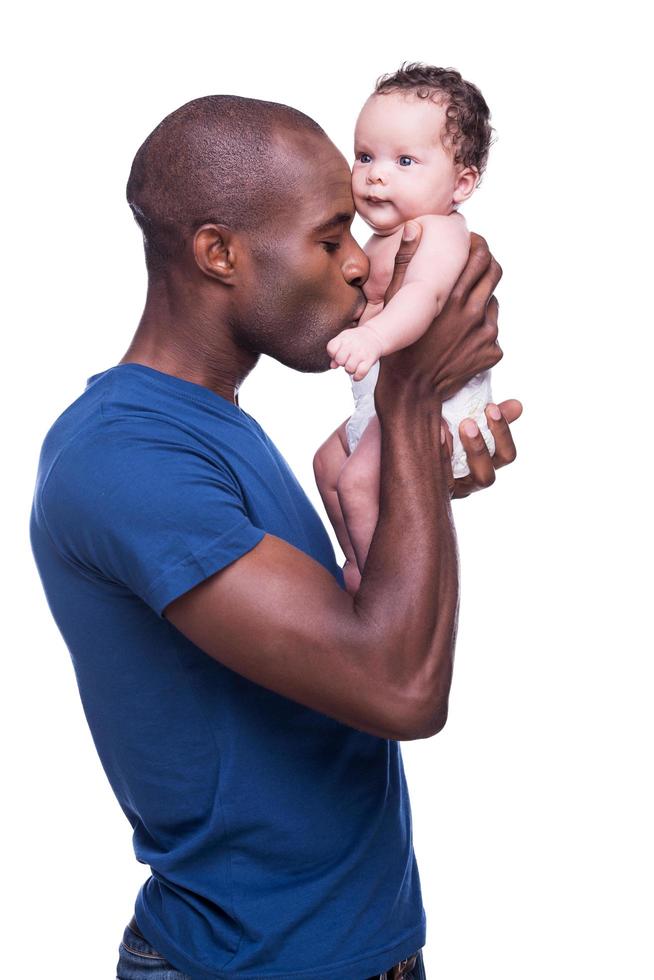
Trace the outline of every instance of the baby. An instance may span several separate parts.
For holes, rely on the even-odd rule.
[[[356,327],[342,331],[326,345],[333,369],[343,365],[351,376],[356,409],[346,425],[346,441],[338,430],[321,447],[313,461],[319,490],[349,563],[350,585],[357,585],[377,519],[381,434],[374,407],[374,390],[379,371],[379,357],[410,345],[423,334],[440,311],[467,261],[470,235],[457,207],[473,194],[486,163],[491,138],[490,111],[478,88],[465,80],[455,71],[415,63],[379,80],[356,122],[352,191],[356,210],[374,232],[364,248],[370,260],[370,275],[363,289],[368,303]],[[469,472],[457,426],[465,418],[474,418],[492,455],[495,448],[483,408],[491,401],[490,372],[482,372],[443,405],[443,415],[453,436],[452,470],[456,478]],[[415,219],[422,227],[419,246],[408,266],[402,287],[384,308],[384,300],[405,222]],[[338,499],[338,485],[347,473],[349,486],[347,531]]]

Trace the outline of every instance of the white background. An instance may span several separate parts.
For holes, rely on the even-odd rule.
[[[353,120],[378,75],[413,59],[456,68],[483,89],[497,133],[485,181],[464,210],[471,228],[484,234],[505,272],[498,290],[503,360],[494,373],[495,398],[520,397],[526,409],[514,428],[519,457],[490,490],[454,504],[462,564],[461,617],[449,722],[439,736],[403,745],[428,925],[425,960],[430,980],[651,978],[654,968],[652,949],[651,658],[651,163],[649,74],[640,4],[509,4],[461,3],[272,5],[261,11],[241,3],[24,4],[5,24],[3,141],[4,475],[4,768],[2,891],[12,904],[0,960],[4,977],[113,978],[118,944],[147,870],[132,857],[130,828],[104,777],[82,711],[68,653],[49,613],[29,548],[28,517],[40,443],[54,418],[82,392],[86,378],[121,359],[140,315],[146,285],[140,238],[123,197],[132,154],[162,116],[196,95],[232,93],[292,104],[317,119],[350,160]],[[265,425],[323,516],[310,465],[315,448],[351,411],[350,385],[345,371],[302,376],[264,358],[241,391],[241,405]]]

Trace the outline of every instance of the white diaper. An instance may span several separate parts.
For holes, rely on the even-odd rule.
[[[443,403],[443,415],[452,433],[453,442],[452,468],[454,477],[466,476],[469,472],[466,456],[458,431],[458,425],[465,418],[474,418],[492,456],[495,449],[494,440],[487,423],[484,408],[492,400],[490,378],[490,370],[477,375],[452,397]],[[379,373],[379,362],[376,362],[363,380],[351,382],[355,406],[354,412],[346,425],[346,432],[351,453],[356,447],[369,421],[375,413],[374,391]]]
[[[355,449],[370,419],[375,415],[374,393],[379,373],[379,360],[372,365],[365,378],[360,381],[351,380],[352,393],[354,398],[355,406],[354,412],[346,424],[346,432],[351,453]]]
[[[484,409],[492,400],[490,371],[485,371],[475,376],[458,392],[451,398],[443,402],[442,413],[453,436],[452,471],[455,478],[467,475],[469,471],[466,454],[461,441],[458,430],[459,423],[465,418],[473,418],[476,422],[492,457],[495,450],[494,439],[489,429]]]

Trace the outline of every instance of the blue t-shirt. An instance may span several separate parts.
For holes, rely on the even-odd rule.
[[[109,782],[132,827],[135,856],[152,870],[136,897],[135,914],[141,932],[174,966],[198,980],[273,978],[280,980],[361,980],[384,971],[425,944],[425,918],[412,842],[410,807],[399,743],[363,733],[256,684],[219,663],[183,636],[162,614],[170,602],[255,547],[267,532],[278,536],[321,563],[345,587],[330,540],[317,513],[275,445],[250,414],[205,387],[135,364],[123,364],[91,377],[83,394],[57,419],[46,436],[41,453],[30,526],[33,551],[53,615],[70,651],[86,717]]]

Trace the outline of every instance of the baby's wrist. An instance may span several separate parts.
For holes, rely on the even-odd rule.
[[[380,351],[379,355],[380,357],[385,355],[389,352],[384,338],[373,326],[369,324],[365,324],[363,329],[367,329],[370,334],[375,338],[379,345]]]

